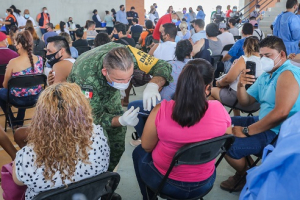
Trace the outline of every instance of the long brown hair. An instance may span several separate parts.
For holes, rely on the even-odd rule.
[[[64,82],[52,85],[47,88],[41,93],[36,106],[36,110],[29,128],[28,145],[32,145],[36,156],[35,164],[38,168],[44,166],[44,170],[43,174],[46,180],[51,180],[57,171],[60,173],[63,185],[67,179],[72,181],[72,178],[75,172],[77,163],[81,161],[86,164],[90,164],[89,160],[88,151],[91,150],[92,141],[90,139],[93,133],[93,124],[92,111],[88,101],[77,84]]]
[[[26,30],[27,30],[32,34],[33,40],[38,40],[39,38],[34,28],[32,27],[27,27]]]
[[[29,31],[25,30],[17,34],[16,39],[15,37],[16,44],[21,44],[23,48],[23,49],[27,51],[28,57],[30,61],[32,70],[34,73],[34,65],[32,53],[33,53],[33,39],[32,35]]]

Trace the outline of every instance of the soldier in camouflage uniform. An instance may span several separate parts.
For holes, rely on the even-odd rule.
[[[129,83],[134,69],[139,69],[154,76],[146,88],[143,95],[144,105],[145,110],[151,110],[151,105],[155,106],[157,96],[160,101],[159,89],[173,80],[171,74],[172,70],[171,65],[164,61],[155,58],[135,48],[111,42],[105,45],[93,49],[81,55],[74,64],[72,71],[68,78],[68,81],[77,83],[81,88],[83,93],[90,99],[91,106],[93,110],[94,120],[94,124],[99,124],[103,127],[104,131],[108,138],[110,144],[111,152],[109,171],[112,171],[118,163],[125,149],[125,142],[126,126],[132,124],[121,123],[120,119],[123,112],[121,104],[120,92],[113,85]],[[125,81],[121,78],[116,77],[112,80],[112,72],[117,72],[122,74],[129,73],[129,79]],[[127,64],[130,66],[121,66]],[[154,85],[158,88],[152,86]]]

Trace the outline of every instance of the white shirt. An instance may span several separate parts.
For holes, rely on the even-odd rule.
[[[18,27],[23,26],[25,26],[26,22],[26,20],[23,16],[18,14],[14,12],[13,13],[14,17],[15,15],[16,20],[18,23]]]
[[[44,178],[43,172],[44,168],[43,167],[37,168],[35,164],[36,156],[32,146],[26,146],[18,151],[15,159],[16,169],[16,176],[18,180],[24,183],[27,187],[25,199],[31,199],[35,196],[44,191],[65,186],[62,183],[61,177],[58,171],[54,175],[52,180],[55,180],[54,186],[51,180],[43,180]],[[110,149],[107,143],[107,139],[103,133],[103,128],[99,125],[93,125],[93,134],[91,138],[92,143],[91,148],[92,148],[89,152],[89,160],[90,164],[85,164],[79,160],[76,166],[75,172],[72,178],[75,182],[98,175],[102,173],[107,171],[109,164]],[[68,179],[64,182],[69,185],[72,182]]]
[[[260,40],[264,39],[265,37],[265,36],[264,32],[259,29],[254,29],[253,34],[253,36],[255,36]]]
[[[160,43],[156,49],[153,54],[154,57],[160,59],[167,61],[169,61],[174,60],[175,56],[176,44],[176,42],[166,41],[167,42]]]
[[[247,61],[251,61],[256,63],[256,73],[255,77],[258,78],[264,71],[262,69],[260,61],[260,57],[256,56],[253,56],[253,55],[249,57],[243,56],[242,56],[246,64]],[[240,75],[239,75],[235,81],[230,84],[230,88],[231,88],[235,91],[237,91],[237,87]]]
[[[99,15],[97,14],[96,16],[99,22],[101,22],[101,19]]]
[[[64,31],[69,34],[70,34],[69,30],[65,28]],[[56,33],[59,35],[61,32],[61,30],[57,30]]]

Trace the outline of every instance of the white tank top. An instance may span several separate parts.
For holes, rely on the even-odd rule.
[[[243,56],[242,56],[246,64],[247,61],[251,61],[256,63],[256,78],[258,78],[264,71],[262,69],[260,61],[260,57],[256,56],[253,56],[253,55],[249,57]],[[234,90],[235,91],[237,91],[237,87],[240,75],[239,75],[235,81],[230,84],[230,88]]]
[[[175,56],[176,42],[166,41],[167,42],[159,43],[159,44],[157,48],[154,52],[153,56],[156,58],[161,59],[167,61],[169,61],[174,60]]]
[[[66,60],[72,63],[73,64],[74,64],[76,60],[73,58],[67,58],[63,60]]]

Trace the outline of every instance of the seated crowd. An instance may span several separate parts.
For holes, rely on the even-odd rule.
[[[175,13],[171,5],[166,14],[159,19],[155,3],[152,7],[144,26],[140,25],[138,15],[133,6],[127,13],[123,4],[119,11],[105,12],[104,22],[94,9],[92,20],[87,20],[84,28],[75,24],[71,16],[67,22],[60,21],[58,31],[50,20],[50,15],[45,6],[36,19],[42,35],[38,34],[35,20],[31,17],[28,9],[24,10],[24,15],[13,5],[6,10],[7,16],[0,24],[5,25],[5,30],[0,33],[0,65],[6,68],[5,74],[0,75],[0,105],[14,134],[14,140],[21,149],[17,150],[3,129],[0,130],[0,144],[13,160],[12,180],[18,185],[26,185],[25,199],[30,199],[42,192],[86,179],[116,168],[125,149],[125,136],[128,126],[134,127],[133,140],[129,143],[135,147],[132,156],[135,174],[144,200],[155,198],[155,192],[146,188],[156,189],[166,173],[176,152],[185,145],[208,140],[232,133],[235,139],[230,149],[226,152],[225,159],[237,173],[220,183],[221,189],[228,191],[241,191],[247,182],[242,178],[247,172],[249,166],[246,158],[252,155],[261,155],[265,147],[278,137],[282,123],[300,110],[300,51],[295,51],[291,42],[279,34],[266,37],[263,31],[259,29],[259,23],[262,17],[257,6],[255,12],[250,14],[249,21],[241,25],[241,39],[237,26],[241,21],[242,14],[238,12],[236,6],[225,15],[219,5],[212,15],[211,22],[205,26],[205,14],[201,5],[197,7],[198,15],[190,8]],[[177,166],[171,172],[161,192],[175,199],[190,199],[208,194],[216,178],[215,160],[202,164]],[[9,79],[21,77],[42,75],[47,78],[47,85],[38,85],[30,87],[14,87],[9,90]],[[26,109],[19,108],[16,117],[7,103],[20,106],[35,106],[34,114],[28,127],[23,127]],[[133,86],[144,86],[143,99],[129,102],[129,94]],[[294,17],[292,13],[298,10],[298,2],[294,0],[287,0],[287,12]],[[283,13],[273,22],[274,30],[278,30]],[[287,34],[296,35],[300,30],[287,29]],[[107,23],[106,32],[99,31],[103,22]],[[235,115],[231,118],[225,107],[232,109]],[[249,113],[248,117],[240,116],[241,112]],[[115,193],[112,199],[121,199]],[[124,113],[122,106],[129,108]],[[258,116],[251,116],[258,110]]]

